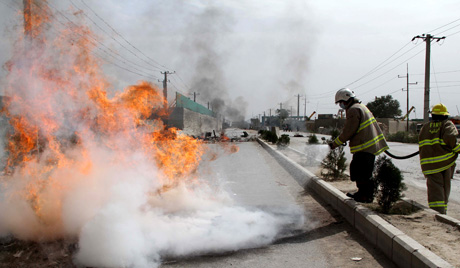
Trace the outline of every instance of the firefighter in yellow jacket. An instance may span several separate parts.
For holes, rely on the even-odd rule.
[[[341,108],[346,110],[346,121],[341,134],[332,142],[328,144],[333,149],[349,141],[350,150],[353,156],[350,166],[350,180],[355,181],[358,190],[355,194],[349,193],[347,195],[351,197],[356,201],[360,202],[369,203],[373,201],[374,195],[374,183],[372,179],[372,175],[376,156],[388,149],[385,138],[373,115],[367,107],[358,100],[353,92],[347,88],[342,88],[336,94],[335,101]]]
[[[420,162],[422,171],[426,178],[428,199],[428,204],[430,208],[444,214],[447,212],[447,207],[451,186],[451,180],[453,176],[455,168],[455,162],[460,151],[460,145],[457,141],[458,132],[454,124],[448,118],[449,114],[445,105],[438,103],[432,109],[432,120],[424,125],[420,131],[419,139]]]

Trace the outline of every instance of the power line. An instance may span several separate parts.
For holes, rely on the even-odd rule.
[[[359,78],[345,86],[343,87],[347,87],[359,81],[373,73],[379,70],[395,60],[409,52],[413,49],[416,47],[414,47],[400,56],[392,61],[382,66],[382,64],[383,64],[393,57],[395,55],[398,53],[411,43],[412,42],[409,42],[399,49],[389,57],[386,59],[381,63]]]
[[[447,71],[441,72],[437,72],[437,74],[446,73],[460,72],[460,70],[455,70],[451,71]],[[424,75],[424,73],[420,74],[411,74],[414,75]],[[434,73],[429,73],[432,74]]]
[[[127,43],[133,48],[139,52],[145,57],[157,64],[158,66],[153,65],[148,61],[141,57],[130,49],[124,45],[105,30],[96,22],[91,18],[79,7],[75,4],[73,0],[69,0],[74,7],[81,11],[83,15],[87,18],[98,28],[104,33],[117,43],[123,48],[140,60],[144,62],[146,64],[156,69],[155,71],[160,71],[164,69],[163,67],[157,67],[162,66],[152,59],[147,56],[141,51],[126,39],[104,20],[93,10],[84,2],[82,1],[92,12],[110,28],[115,34],[119,36]]]
[[[88,19],[97,27],[113,40],[117,43],[123,48],[142,61],[156,69],[157,70],[150,70],[153,71],[161,71],[161,68],[155,67],[157,66],[152,65],[147,61],[146,61],[140,57],[135,53],[125,46],[111,35],[108,33],[86,14],[83,10],[76,6],[72,0],[69,0],[75,8],[76,8]]]
[[[396,77],[392,77],[392,78],[377,86],[367,91],[361,92],[360,95],[362,96],[382,86],[398,78]]]
[[[443,31],[436,34],[437,35],[439,35],[452,29],[456,28],[460,26],[460,24],[459,24],[455,26],[454,26]]]
[[[403,56],[412,50],[416,47],[422,43],[418,44],[411,49],[405,52],[398,57],[389,62],[385,64],[385,63],[397,54],[402,50],[408,45],[412,42],[409,42],[399,49],[389,57],[386,59],[381,63],[359,78],[348,84],[343,87],[347,87],[357,82],[374,73]],[[454,23],[458,21],[460,21],[460,17],[459,19],[453,21],[437,28],[433,31],[443,28]],[[460,26],[460,24],[443,31],[444,32]],[[460,33],[460,31],[455,33],[454,34]]]
[[[449,35],[446,35],[446,37],[450,37],[456,34],[460,33],[460,31],[458,31]]]
[[[431,60],[431,64],[433,69],[434,74],[434,78],[435,82],[438,95],[440,102],[442,102],[441,96],[440,93],[437,79],[436,72],[434,66],[434,62],[435,61]]]
[[[127,61],[131,64],[139,67],[144,68],[144,67],[137,64],[138,63],[133,62],[119,54],[119,53],[108,47],[104,44],[91,35],[85,36],[76,31],[72,31],[72,34],[75,34],[82,38],[84,38],[87,40],[96,47],[108,55],[114,58],[116,58],[110,54],[113,53],[125,61],[121,61],[128,66]],[[60,11],[56,8],[54,6],[50,5],[50,7],[54,9],[57,13],[63,17],[72,24],[73,27],[77,28],[81,27],[75,23]],[[68,26],[55,17],[53,14],[49,14],[50,16],[56,18],[54,19],[66,28],[68,28]],[[38,5],[33,1],[32,1],[34,4],[44,12],[47,12],[43,8]],[[110,61],[108,61],[108,62],[117,66],[117,67],[121,67],[120,66]],[[49,23],[45,23],[51,27],[55,26]],[[98,44],[107,49],[105,50],[98,46]],[[156,80],[158,78],[154,76],[153,76]],[[135,67],[129,66],[133,69]],[[127,69],[125,68],[121,68],[125,70]],[[106,51],[110,51],[111,53],[110,53]],[[133,73],[137,73],[135,72],[130,72]],[[134,69],[138,70],[137,68]],[[144,76],[145,78],[145,75],[141,75]]]
[[[371,82],[379,78],[393,70],[403,64],[407,62],[411,59],[418,55],[419,54],[424,51],[424,50],[425,49],[421,50],[411,57],[396,65],[392,68],[378,76],[360,85],[355,87],[355,89],[363,86],[370,83]]]
[[[179,78],[182,83],[184,84],[187,89],[188,89],[192,88],[187,84],[186,84],[179,74],[176,73],[178,78]]]
[[[145,54],[130,42],[114,28],[96,12],[83,0],[80,1],[98,18],[108,27],[118,36],[121,38],[134,49],[153,62],[162,67],[166,69],[171,69],[159,63]],[[156,66],[152,65],[148,62],[143,59],[142,59],[136,54],[122,44],[108,33],[100,26],[97,23],[84,13],[83,13],[87,18],[107,35],[109,36],[116,42],[125,49],[127,50],[138,58],[160,71],[163,70]],[[190,87],[184,82],[180,76],[176,73],[181,82],[184,84],[187,91]],[[70,1],[77,9],[81,10],[81,8],[77,7],[74,2],[75,1],[70,0]],[[173,79],[176,80],[175,76],[173,76]]]
[[[15,7],[10,5],[10,3],[7,3],[2,0],[0,2],[1,2],[6,6],[13,10],[18,11],[19,11],[19,8]]]
[[[459,19],[457,19],[451,22],[437,28],[433,30],[427,32],[433,32],[444,27],[449,25],[458,21],[460,21],[460,17]],[[435,34],[437,35],[440,33]]]
[[[102,21],[116,34],[119,36],[127,43],[137,51],[142,54],[142,55],[155,63],[164,69],[171,69],[159,63],[145,54],[130,42],[122,35],[117,31],[108,23],[101,17],[88,5],[86,3],[84,0],[81,0],[82,3]]]

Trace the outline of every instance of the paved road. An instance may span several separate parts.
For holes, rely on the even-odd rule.
[[[165,260],[161,267],[303,267],[395,267],[381,252],[376,250],[338,214],[326,204],[322,203],[321,199],[311,193],[307,192],[256,142],[238,143],[239,151],[232,154],[225,154],[219,145],[210,145],[210,152],[219,155],[216,161],[206,162],[200,169],[202,173],[207,173],[207,180],[212,184],[219,184],[229,191],[235,202],[235,206],[241,206],[250,210],[260,210],[280,218],[280,220],[292,224],[284,224],[283,228],[274,243],[253,249],[242,249],[234,251],[195,257],[186,257],[179,259]],[[353,257],[362,258],[354,262]],[[302,217],[306,220],[300,225]]]

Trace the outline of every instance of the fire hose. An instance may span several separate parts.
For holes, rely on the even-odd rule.
[[[407,159],[415,156],[419,154],[419,151],[417,151],[411,154],[404,156],[396,156],[391,153],[387,150],[386,149],[385,154],[386,154],[391,157],[395,159]],[[342,144],[342,146],[346,146],[347,144],[346,142]],[[332,149],[331,144],[331,143],[329,143],[329,145]]]
[[[417,151],[411,154],[404,156],[396,156],[392,154],[387,150],[386,149],[385,154],[386,154],[391,157],[395,159],[407,159],[415,156],[419,154],[419,151]]]

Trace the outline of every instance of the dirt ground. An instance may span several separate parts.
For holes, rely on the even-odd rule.
[[[379,213],[381,217],[402,231],[425,247],[451,264],[455,267],[460,267],[460,259],[458,255],[460,252],[460,230],[456,227],[437,221],[433,213],[429,210],[410,211],[410,209],[407,209],[402,212],[394,212],[398,214],[383,214]],[[343,192],[352,192],[356,190],[354,183],[347,179],[333,182],[328,182],[332,185]],[[375,201],[371,204],[362,204],[365,206],[377,212],[378,206],[377,202]],[[394,206],[403,206],[401,202]],[[402,213],[410,213],[404,216]]]
[[[458,255],[460,252],[460,230],[456,227],[437,221],[430,209],[413,211],[406,215],[399,212],[395,214],[386,215],[380,214],[383,218],[433,252],[456,267],[460,267],[460,259]],[[306,141],[305,138],[292,138],[290,147],[294,148],[304,154],[299,154],[289,150],[281,150],[282,153],[318,176],[321,177],[321,169],[318,160],[320,161],[325,156],[317,156],[319,150],[310,150],[305,145]],[[407,189],[404,193],[405,197],[418,203],[426,207],[427,197],[427,191],[406,183]],[[350,192],[355,192],[357,189],[354,182],[347,179],[339,181],[330,182],[333,186],[345,193]],[[460,221],[460,204],[452,199],[449,205],[447,215]],[[408,165],[409,170],[402,171],[405,179],[414,181],[417,176],[416,172],[409,172],[414,165]],[[375,199],[373,204],[363,204],[367,207],[374,210],[378,209],[378,205]],[[419,170],[417,159],[411,159],[416,162],[416,170]],[[458,181],[458,176],[453,178]],[[402,206],[401,201],[397,206]],[[451,196],[457,192],[451,192]],[[406,208],[404,213],[408,213]]]
[[[77,251],[77,241],[73,239],[55,241],[51,242],[38,242],[22,241],[12,237],[8,237],[0,239],[0,268],[7,268],[15,267],[20,268],[30,268],[53,267],[65,268],[76,267],[72,262],[72,255]]]

